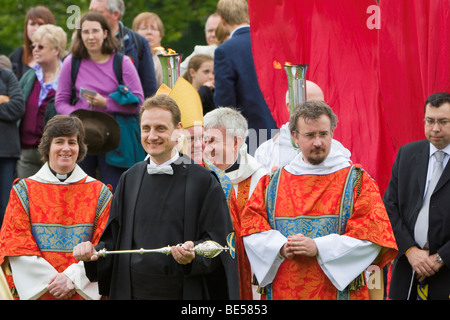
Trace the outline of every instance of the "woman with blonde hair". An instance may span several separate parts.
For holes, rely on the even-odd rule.
[[[36,64],[31,47],[33,34],[39,27],[45,24],[50,24],[55,25],[55,19],[51,11],[47,7],[41,6],[37,6],[29,9],[26,13],[24,27],[24,40],[23,44],[14,50],[9,57],[11,61],[14,72],[18,80],[32,67]]]
[[[158,53],[162,52],[161,47],[161,42],[164,35],[164,26],[162,21],[159,16],[155,13],[151,12],[142,12],[135,17],[133,21],[132,28],[133,30],[145,38],[148,42],[152,52],[153,63],[154,65],[157,83],[158,87],[163,83],[163,76],[161,63],[158,57]]]
[[[26,109],[25,113],[20,122],[21,155],[17,165],[17,174],[19,178],[25,178],[34,174],[40,169],[43,164],[37,148],[41,140],[43,129],[48,120],[52,118],[56,113],[54,104],[56,92],[58,88],[59,78],[63,58],[65,57],[66,53],[67,36],[63,29],[58,26],[47,24],[39,27],[33,35],[31,48],[33,53],[33,59],[37,64],[24,74],[19,83],[22,91],[25,103]]]

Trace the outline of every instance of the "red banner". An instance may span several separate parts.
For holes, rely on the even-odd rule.
[[[401,144],[423,138],[423,104],[427,95],[436,90],[448,90],[449,34],[448,0],[382,0],[379,6],[376,0],[343,0],[339,1],[317,0],[278,0],[268,1],[248,0],[254,60],[261,89],[278,126],[288,121],[289,114],[285,104],[285,97],[288,87],[286,74],[282,66],[287,62],[294,64],[310,64],[305,78],[318,84],[324,92],[326,102],[330,105],[338,116],[339,122],[334,137],[352,152],[352,161],[361,164],[378,183],[382,194],[387,186],[396,151]],[[409,28],[413,24],[420,25],[424,33],[442,39],[435,44],[429,44],[427,39],[419,38],[415,46],[427,48],[426,55],[422,52],[407,59],[409,49],[404,47],[405,35],[420,34],[417,28]],[[424,11],[430,24],[418,23]],[[431,69],[434,62],[447,67],[441,70]],[[418,97],[417,88],[425,85],[424,78],[428,78],[425,90],[421,90]],[[439,21],[437,31],[431,21],[432,16]],[[421,4],[413,5],[415,12],[407,12],[416,1]],[[424,71],[419,66],[426,62],[427,66]],[[426,73],[422,77],[418,77],[419,70]],[[407,70],[406,74],[397,72],[398,69]],[[436,73],[442,74],[439,79],[435,77]]]
[[[380,87],[382,104],[387,120],[393,145],[395,150],[406,143],[425,138],[423,128],[424,104],[428,96],[433,93],[445,91],[450,92],[450,0],[380,0],[381,20],[379,52],[380,60]]]

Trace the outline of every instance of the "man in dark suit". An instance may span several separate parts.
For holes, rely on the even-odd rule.
[[[252,52],[247,0],[219,0],[217,7],[217,12],[221,17],[222,25],[224,29],[230,32],[230,38],[218,47],[215,51],[214,59],[215,79],[215,91],[214,100],[217,107],[225,106],[238,108],[247,120],[249,125],[249,136],[248,145],[252,154],[259,144],[271,138],[271,129],[277,129],[276,124],[266,103],[258,83]]]
[[[425,135],[427,139],[406,144],[399,149],[392,171],[391,179],[383,200],[390,218],[400,253],[394,261],[389,293],[390,299],[416,299],[416,293],[421,293],[424,287],[429,299],[438,300],[450,298],[450,209],[449,201],[450,195],[450,165],[447,165],[450,152],[450,94],[446,92],[431,94],[425,104]],[[444,154],[442,163],[443,171],[440,178],[434,179],[433,174],[435,168],[439,166],[439,153]],[[433,186],[432,180],[437,180],[437,186]],[[427,192],[431,195],[428,201]]]

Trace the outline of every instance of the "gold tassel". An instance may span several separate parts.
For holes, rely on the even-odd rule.
[[[366,285],[366,281],[365,278],[364,273],[362,273],[354,279],[349,285],[348,287],[350,291],[356,291],[360,289]]]
[[[253,285],[257,285],[258,286],[257,289],[257,293],[264,295],[268,294],[267,293],[267,288],[265,287],[260,287],[257,280],[255,275],[253,275],[252,283]]]
[[[257,290],[257,294],[258,293],[262,295],[267,295],[267,289],[266,287],[262,287],[258,286]]]

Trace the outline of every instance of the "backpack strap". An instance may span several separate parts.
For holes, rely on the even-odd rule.
[[[124,54],[120,52],[117,52],[114,58],[113,65],[114,71],[119,84],[119,85],[123,85],[122,70],[122,65]]]
[[[71,101],[70,99],[71,105],[75,105],[79,99],[76,93],[76,91],[75,84],[79,68],[81,63],[81,59],[80,58],[76,58],[72,55],[71,68]]]
[[[75,84],[78,72],[81,64],[81,58],[76,58],[72,56],[71,71],[71,105],[75,105],[79,99],[76,92]],[[113,65],[114,71],[119,84],[120,85],[124,84],[122,76],[122,63],[124,54],[120,52],[117,52],[114,58]]]

